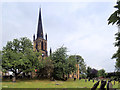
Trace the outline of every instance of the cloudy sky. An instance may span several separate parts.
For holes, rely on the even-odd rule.
[[[112,7],[117,3],[115,1],[111,0],[104,2],[97,1],[99,2],[46,2],[3,2],[2,5],[2,43],[0,49],[1,50],[3,46],[5,46],[7,42],[13,40],[14,38],[27,37],[32,40],[33,34],[36,34],[37,31],[38,13],[40,6],[42,9],[42,15],[44,34],[47,33],[48,35],[48,52],[50,47],[52,48],[52,51],[56,51],[55,50],[63,45],[68,48],[68,53],[69,55],[76,54],[81,55],[84,59],[87,65],[93,68],[100,69],[104,69],[108,72],[114,71],[115,60],[112,60],[111,58],[116,49],[113,44],[115,41],[115,37],[114,35],[117,31],[117,26],[108,25],[107,18],[116,10]]]

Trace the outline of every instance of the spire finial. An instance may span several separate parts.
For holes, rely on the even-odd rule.
[[[33,36],[33,41],[35,41],[35,33]]]
[[[52,50],[50,46],[50,57],[52,54]]]
[[[47,34],[46,32],[45,38],[47,41]]]

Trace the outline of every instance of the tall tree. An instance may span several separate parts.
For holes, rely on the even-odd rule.
[[[105,77],[106,73],[105,75],[105,70],[104,69],[100,69],[99,71],[98,69],[98,76],[100,76]]]
[[[120,1],[118,1],[116,6],[113,7],[117,9],[113,14],[112,13],[108,20],[108,24],[113,24],[111,25],[115,24],[119,27],[117,28],[120,28]],[[115,57],[116,61],[116,65],[115,66],[118,71],[120,70],[120,32],[119,32],[115,34],[116,36],[116,38],[115,47],[119,47],[118,48],[117,52],[113,55],[112,59],[114,59]]]
[[[92,68],[88,66],[87,69],[87,74],[86,72],[87,76],[87,77],[91,77],[92,69]]]
[[[83,58],[81,57],[83,56],[77,55],[72,55],[70,56],[69,57],[69,58],[73,58],[74,60],[74,64],[79,64],[79,70],[81,74],[86,73],[86,65]]]
[[[54,51],[52,55],[52,59],[54,66],[54,68],[52,76],[56,79],[64,79],[64,76],[67,75],[68,66],[67,61],[67,56],[66,51],[67,53],[67,48],[62,46],[63,47],[58,48],[55,52]]]
[[[37,72],[36,72],[38,75],[38,77],[43,78],[50,78],[52,73],[53,73],[53,67],[54,69],[53,61],[49,59],[51,58],[49,57],[47,57],[43,59],[39,59],[40,62],[37,68]]]
[[[39,63],[38,58],[39,54],[38,56],[39,53],[35,52],[33,52],[32,43],[28,38],[24,37],[19,39],[15,39],[12,41],[8,41],[6,46],[4,48],[3,46],[2,55],[2,66],[3,70],[10,71],[12,71],[14,75],[14,77],[18,77],[16,76],[18,75],[22,72],[27,72],[34,71],[36,66],[38,66]]]
[[[108,19],[108,24],[113,24],[111,25],[115,24],[119,26],[120,24],[120,1],[118,1],[116,6],[113,7],[117,9],[112,15],[111,13],[111,15]]]

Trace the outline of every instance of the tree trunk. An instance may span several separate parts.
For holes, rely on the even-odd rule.
[[[69,77],[69,72],[68,74],[68,79]]]
[[[16,73],[13,74],[12,82],[16,82]]]

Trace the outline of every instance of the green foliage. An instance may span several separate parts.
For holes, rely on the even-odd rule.
[[[120,15],[119,17],[120,13],[120,1],[116,3],[118,4],[117,5],[113,7],[119,9],[117,10],[112,14],[111,15],[108,20],[108,24],[112,24],[112,25],[116,23],[116,25],[120,25]]]
[[[73,65],[78,64],[79,64],[79,70],[81,74],[85,74],[86,72],[86,65],[83,58],[79,55],[72,55],[68,57],[72,59],[73,57],[74,61],[73,63],[72,61]],[[76,66],[75,65],[75,67],[76,67]],[[74,68],[74,70],[75,70],[75,69]]]
[[[51,76],[52,71],[53,73],[54,64],[53,66],[53,61],[49,59],[51,58],[47,57],[46,58],[42,60],[43,59],[39,59],[39,65],[37,67],[37,71],[38,77],[43,78],[50,78]]]
[[[116,66],[115,64],[116,70],[118,70],[119,72],[120,68],[120,33],[119,32],[115,34],[116,36],[115,48],[116,47],[118,47],[118,51],[117,49],[116,53],[113,54],[112,59],[116,59]]]
[[[69,73],[70,75],[71,73],[76,71],[77,70],[76,66],[77,62],[76,58],[72,55],[70,57],[69,55],[68,62],[68,67],[69,71],[68,69]]]
[[[68,58],[67,52],[67,48],[65,47],[61,47],[59,48],[50,56],[53,62],[54,66],[54,68],[52,76],[56,79],[64,79],[65,77],[66,76],[72,73],[75,73],[77,68],[76,69],[76,64],[79,64],[80,66],[81,73],[82,72],[84,72],[85,70],[84,66],[85,68],[85,63],[83,58],[79,55],[70,55]]]
[[[102,69],[98,71],[98,77],[102,77],[100,76],[105,77],[106,76],[105,71],[106,70]]]
[[[108,20],[108,24],[113,24],[111,25],[115,24],[119,26],[120,26],[120,1],[118,1],[116,6],[113,7],[117,9],[111,16],[110,16]],[[116,70],[118,70],[119,72],[120,68],[120,33],[119,32],[115,34],[116,36],[115,48],[116,47],[118,47],[118,49],[116,53],[112,56],[112,59],[114,59],[115,57],[116,61],[116,66],[115,64]]]
[[[15,39],[12,41],[7,42],[7,44],[4,48],[3,46],[2,57],[2,66],[3,70],[8,71],[12,71],[14,74],[16,76],[22,72],[28,72],[33,71],[38,64],[38,54],[40,53],[36,52],[33,52],[32,43],[28,38],[24,37],[23,38],[17,39]]]
[[[98,70],[97,70],[93,68],[92,70],[92,68],[88,66],[87,69],[87,73],[86,74],[88,78],[93,78],[97,77]]]
[[[54,68],[52,76],[56,79],[63,79],[64,78],[64,74],[65,76],[68,72],[68,62],[67,64],[68,60],[67,62],[67,56],[66,51],[67,53],[67,48],[65,47],[60,47],[62,48],[58,48],[52,55],[52,58],[51,56],[54,66]]]
[[[92,71],[91,67],[88,66],[87,69],[87,74],[86,72],[87,76],[87,77],[91,77],[91,69]]]

